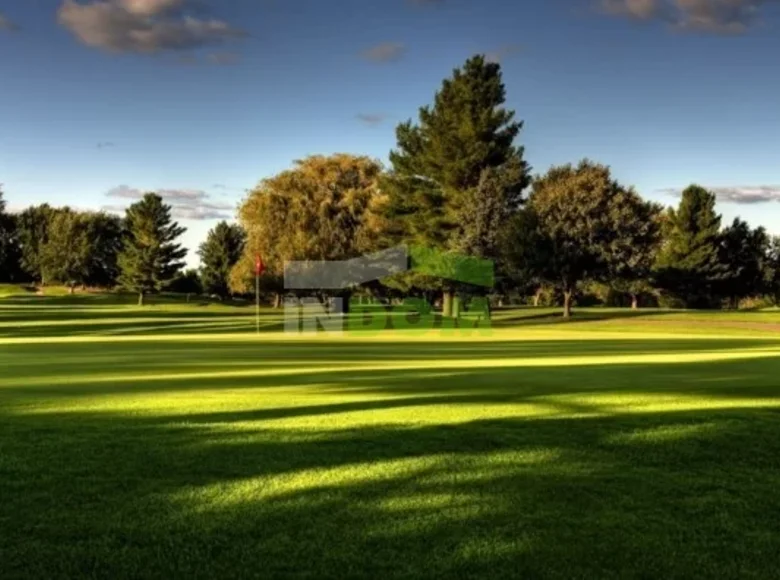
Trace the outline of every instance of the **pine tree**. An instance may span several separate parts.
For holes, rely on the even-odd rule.
[[[529,167],[523,159],[524,149],[513,144],[524,124],[515,120],[515,113],[504,108],[506,93],[499,64],[487,62],[483,56],[474,56],[445,80],[435,96],[433,106],[420,107],[418,124],[408,121],[396,127],[397,149],[390,153],[392,169],[384,188],[389,196],[388,213],[392,223],[391,234],[397,241],[418,243],[441,250],[473,250],[485,257],[495,257],[493,235],[511,213],[520,209],[523,191],[529,183]],[[445,315],[452,300],[451,291],[445,288]]]
[[[691,185],[683,191],[679,207],[669,212],[666,238],[659,256],[657,266],[657,285],[677,298],[687,307],[713,307],[717,302],[718,285],[725,275],[725,269],[722,263],[719,248],[721,240],[721,216],[715,212],[716,196],[699,185]]]
[[[224,298],[230,293],[229,283],[231,270],[240,259],[244,248],[245,236],[243,229],[237,225],[231,225],[224,221],[217,224],[208,234],[206,241],[200,246],[199,253],[201,261],[200,275],[205,292],[209,294],[215,294]]]
[[[147,193],[140,201],[130,206],[126,211],[125,224],[125,237],[123,247],[117,259],[120,271],[119,282],[125,288],[139,294],[139,305],[143,305],[145,294],[159,291],[174,279],[184,265],[182,261],[188,251],[175,242],[186,230],[171,219],[171,206],[165,205],[159,194]]]
[[[720,259],[725,269],[725,273],[719,284],[719,293],[727,298],[731,308],[738,308],[741,299],[760,295],[765,289],[764,275],[766,262],[770,247],[771,241],[764,228],[760,227],[754,230],[745,222],[736,217],[730,226],[725,228],[721,236]]]

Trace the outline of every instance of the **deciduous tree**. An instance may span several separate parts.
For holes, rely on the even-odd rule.
[[[14,217],[6,213],[6,203],[3,197],[3,192],[0,187],[0,282],[8,283],[17,281],[20,274],[20,255]]]
[[[330,156],[313,156],[296,162],[294,167],[262,181],[248,196],[240,208],[240,222],[247,235],[243,257],[236,266],[232,286],[237,289],[251,284],[254,260],[257,253],[262,256],[266,269],[262,281],[281,280],[284,262],[290,260],[347,260],[378,249],[385,232],[384,204],[386,199],[379,186],[382,167],[378,162],[366,157],[358,157],[346,154],[337,154]]]
[[[646,221],[651,219],[652,211],[633,190],[625,188],[612,178],[609,168],[584,159],[578,166],[566,165],[551,168],[548,173],[535,179],[527,208],[520,215],[514,229],[516,249],[512,252],[523,268],[557,287],[564,296],[564,318],[570,317],[573,297],[579,283],[587,279],[603,281],[612,276],[634,279],[642,274],[642,260],[638,253],[649,251],[647,247],[630,247],[634,243],[650,244],[654,238],[654,226]]]
[[[40,266],[43,279],[52,282],[58,282],[68,287],[71,294],[77,285],[84,284],[88,276],[91,250],[87,215],[67,209],[52,214],[47,226],[47,236],[45,241],[40,247]]]
[[[41,260],[41,247],[46,243],[48,232],[48,225],[52,215],[58,211],[47,204],[42,204],[37,206],[30,206],[17,215],[15,220],[16,226],[16,233],[21,255],[20,262],[21,268],[33,281],[45,284],[46,280],[43,275]]]

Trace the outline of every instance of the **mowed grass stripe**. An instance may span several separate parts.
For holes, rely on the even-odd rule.
[[[50,385],[84,384],[153,381],[165,382],[172,381],[178,382],[194,379],[219,379],[284,376],[309,373],[314,370],[319,374],[326,373],[386,371],[481,369],[533,368],[622,365],[682,364],[772,358],[780,357],[780,346],[771,349],[761,348],[737,350],[672,354],[588,356],[561,356],[545,358],[508,358],[481,360],[451,360],[443,361],[435,359],[364,364],[342,362],[336,365],[329,361],[307,360],[306,368],[296,364],[289,365],[295,368],[268,368],[231,371],[223,370],[151,374],[139,373],[130,374],[114,373],[78,377],[45,375],[40,377],[6,378],[0,379],[0,387],[32,386],[44,383]]]
[[[780,548],[776,522],[780,516],[780,340],[769,334],[725,333],[717,315],[695,314],[714,323],[687,336],[684,321],[670,331],[649,333],[627,313],[608,332],[598,318],[569,324],[500,322],[489,334],[452,332],[360,334],[221,333],[233,322],[213,321],[193,304],[165,317],[197,321],[150,325],[132,336],[98,335],[122,328],[42,326],[40,335],[0,338],[0,557],[2,578],[362,578],[606,578],[773,577]]]

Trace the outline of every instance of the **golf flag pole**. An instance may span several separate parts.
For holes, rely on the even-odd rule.
[[[259,282],[260,276],[264,270],[264,266],[261,255],[257,253],[255,264],[255,275],[256,305],[256,333],[259,334],[260,332],[260,301]]]

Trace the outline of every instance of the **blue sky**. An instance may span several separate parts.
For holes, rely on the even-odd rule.
[[[211,0],[0,0],[0,182],[13,209],[43,202],[85,208],[122,208],[142,191],[163,190],[188,230],[183,242],[193,250],[220,216],[232,216],[246,189],[308,154],[339,152],[368,154],[384,161],[394,144],[394,126],[430,102],[442,79],[474,53],[485,53],[502,62],[509,104],[526,123],[521,139],[535,172],[586,157],[611,165],[616,176],[648,197],[669,204],[676,203],[672,191],[696,181],[717,191],[725,220],[737,215],[780,235],[780,121],[778,59],[780,52],[780,1],[769,0]]]

